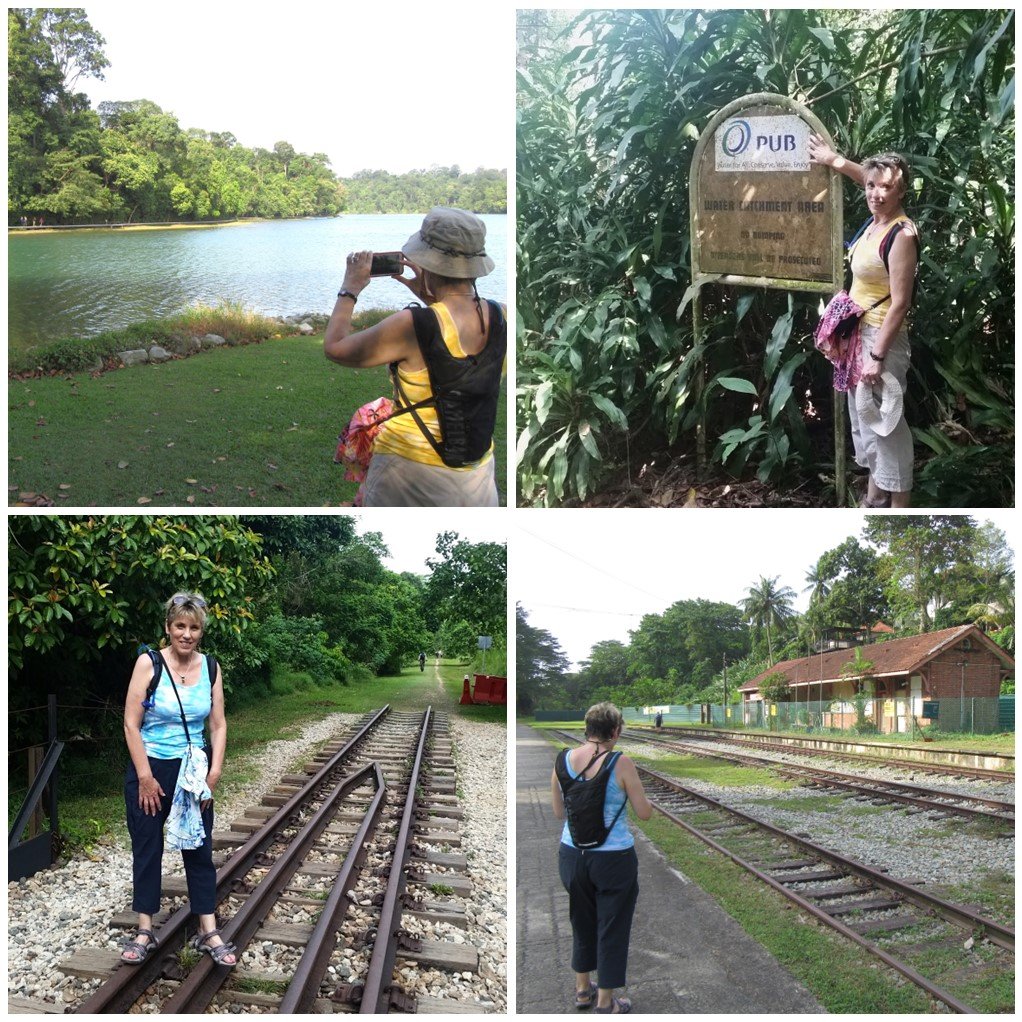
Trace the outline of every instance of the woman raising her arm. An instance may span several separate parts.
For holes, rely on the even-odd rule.
[[[861,506],[908,508],[913,479],[913,448],[911,431],[902,413],[892,429],[890,421],[877,421],[863,401],[879,402],[885,389],[897,386],[904,395],[911,353],[906,320],[912,301],[918,251],[918,232],[902,206],[911,180],[908,164],[899,154],[887,153],[855,163],[835,153],[819,136],[810,135],[809,152],[812,162],[831,167],[864,187],[872,220],[850,250],[852,277],[850,298],[866,311],[861,319],[862,371],[859,389],[866,388],[868,395],[849,390],[848,405],[856,463],[869,470],[869,484]]]

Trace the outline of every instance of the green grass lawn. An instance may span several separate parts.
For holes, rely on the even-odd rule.
[[[336,506],[353,501],[358,485],[343,481],[343,469],[332,462],[338,435],[358,406],[392,391],[385,367],[353,371],[325,361],[320,337],[286,337],[238,347],[212,350],[186,359],[108,372],[93,378],[86,373],[9,381],[9,503],[14,504],[26,493],[46,495],[58,506]],[[496,475],[502,503],[506,503],[507,408],[503,388],[495,434]]]

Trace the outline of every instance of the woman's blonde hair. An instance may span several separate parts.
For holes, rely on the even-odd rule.
[[[624,721],[622,713],[612,702],[601,702],[590,707],[585,716],[585,728],[587,738],[593,738],[599,741],[609,741],[618,728],[623,727]]]
[[[864,175],[870,171],[888,169],[899,173],[905,194],[909,193],[911,185],[911,170],[907,161],[902,155],[894,152],[885,152],[865,159],[861,165]]]
[[[204,632],[207,612],[207,603],[199,593],[179,592],[172,595],[165,605],[166,614],[165,622],[168,627],[178,618],[186,615],[195,618]]]

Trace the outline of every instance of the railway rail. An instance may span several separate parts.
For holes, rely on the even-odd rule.
[[[867,777],[782,762],[764,757],[730,751],[724,752],[707,749],[703,739],[686,741],[684,735],[672,736],[651,734],[645,730],[626,729],[623,738],[692,753],[704,757],[771,769],[780,775],[844,791],[879,802],[904,804],[917,809],[992,821],[1014,828],[1015,818],[1014,802],[926,787],[905,782]]]
[[[833,760],[880,764],[887,766],[942,774],[955,777],[980,778],[1010,783],[1014,781],[1014,756],[1006,754],[991,754],[985,758],[997,760],[1002,765],[997,768],[976,767],[952,763],[939,759],[949,754],[938,750],[931,751],[912,748],[913,757],[841,751],[843,746],[849,751],[854,745],[850,742],[828,739],[826,749],[798,738],[769,738],[744,732],[724,731],[715,729],[686,727],[676,729],[689,737],[705,739],[748,747],[828,758]],[[907,746],[887,746],[893,751],[910,751]]]
[[[885,874],[695,791],[674,779],[643,766],[637,766],[655,811],[741,867],[820,922],[842,934],[956,1013],[974,1013],[977,1009],[924,973],[922,961],[939,949],[986,941],[998,969],[1013,970],[1014,930],[966,906],[952,904],[912,884]],[[574,742],[577,737],[565,731],[551,732]]]
[[[156,922],[160,946],[139,966],[121,965],[115,951],[80,951],[62,965],[65,971],[103,979],[77,1010],[80,1014],[123,1013],[139,1010],[193,1014],[241,1004],[242,1010],[287,1013],[420,1011],[475,1012],[479,1006],[418,995],[405,980],[418,968],[476,971],[479,955],[469,944],[413,936],[425,921],[438,933],[466,923],[463,899],[470,894],[458,832],[460,809],[445,720],[432,712],[402,715],[385,708],[364,718],[343,743],[324,752],[300,774],[291,775],[225,832],[214,833],[214,849],[227,853],[217,873],[218,913],[224,917],[223,939],[237,944],[239,963],[235,970],[217,966],[208,955],[191,964],[182,953],[194,921],[185,906]],[[170,877],[164,892],[182,894],[183,884]],[[127,911],[113,921],[129,927],[134,919]]]

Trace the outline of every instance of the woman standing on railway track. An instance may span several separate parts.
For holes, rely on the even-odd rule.
[[[153,917],[159,912],[165,822],[168,846],[182,851],[191,908],[200,923],[193,947],[210,954],[216,964],[232,968],[237,962],[235,946],[222,940],[215,918],[216,873],[212,858],[213,791],[222,774],[226,745],[226,724],[221,670],[213,657],[198,653],[206,618],[207,603],[199,594],[177,593],[166,603],[165,628],[168,644],[158,652],[146,651],[138,657],[130,680],[124,714],[125,737],[131,760],[125,779],[127,824],[132,843],[133,871],[133,910],[140,914],[137,935],[122,948],[121,961],[130,965],[140,965],[159,942],[153,931]],[[210,746],[203,746],[203,729],[208,718]]]
[[[624,810],[629,803],[640,820],[648,820],[653,813],[635,766],[629,758],[613,751],[623,727],[623,716],[613,704],[605,702],[590,707],[585,718],[586,741],[576,749],[561,751],[552,776],[552,799],[555,816],[566,819],[559,848],[559,873],[569,897],[569,914],[573,932],[572,968],[575,974],[575,1007],[581,1009],[594,1007],[597,1013],[630,1013],[632,1003],[625,997],[614,997],[614,990],[625,985],[631,924],[638,893],[638,862]],[[597,983],[592,982],[590,973],[597,972]]]

